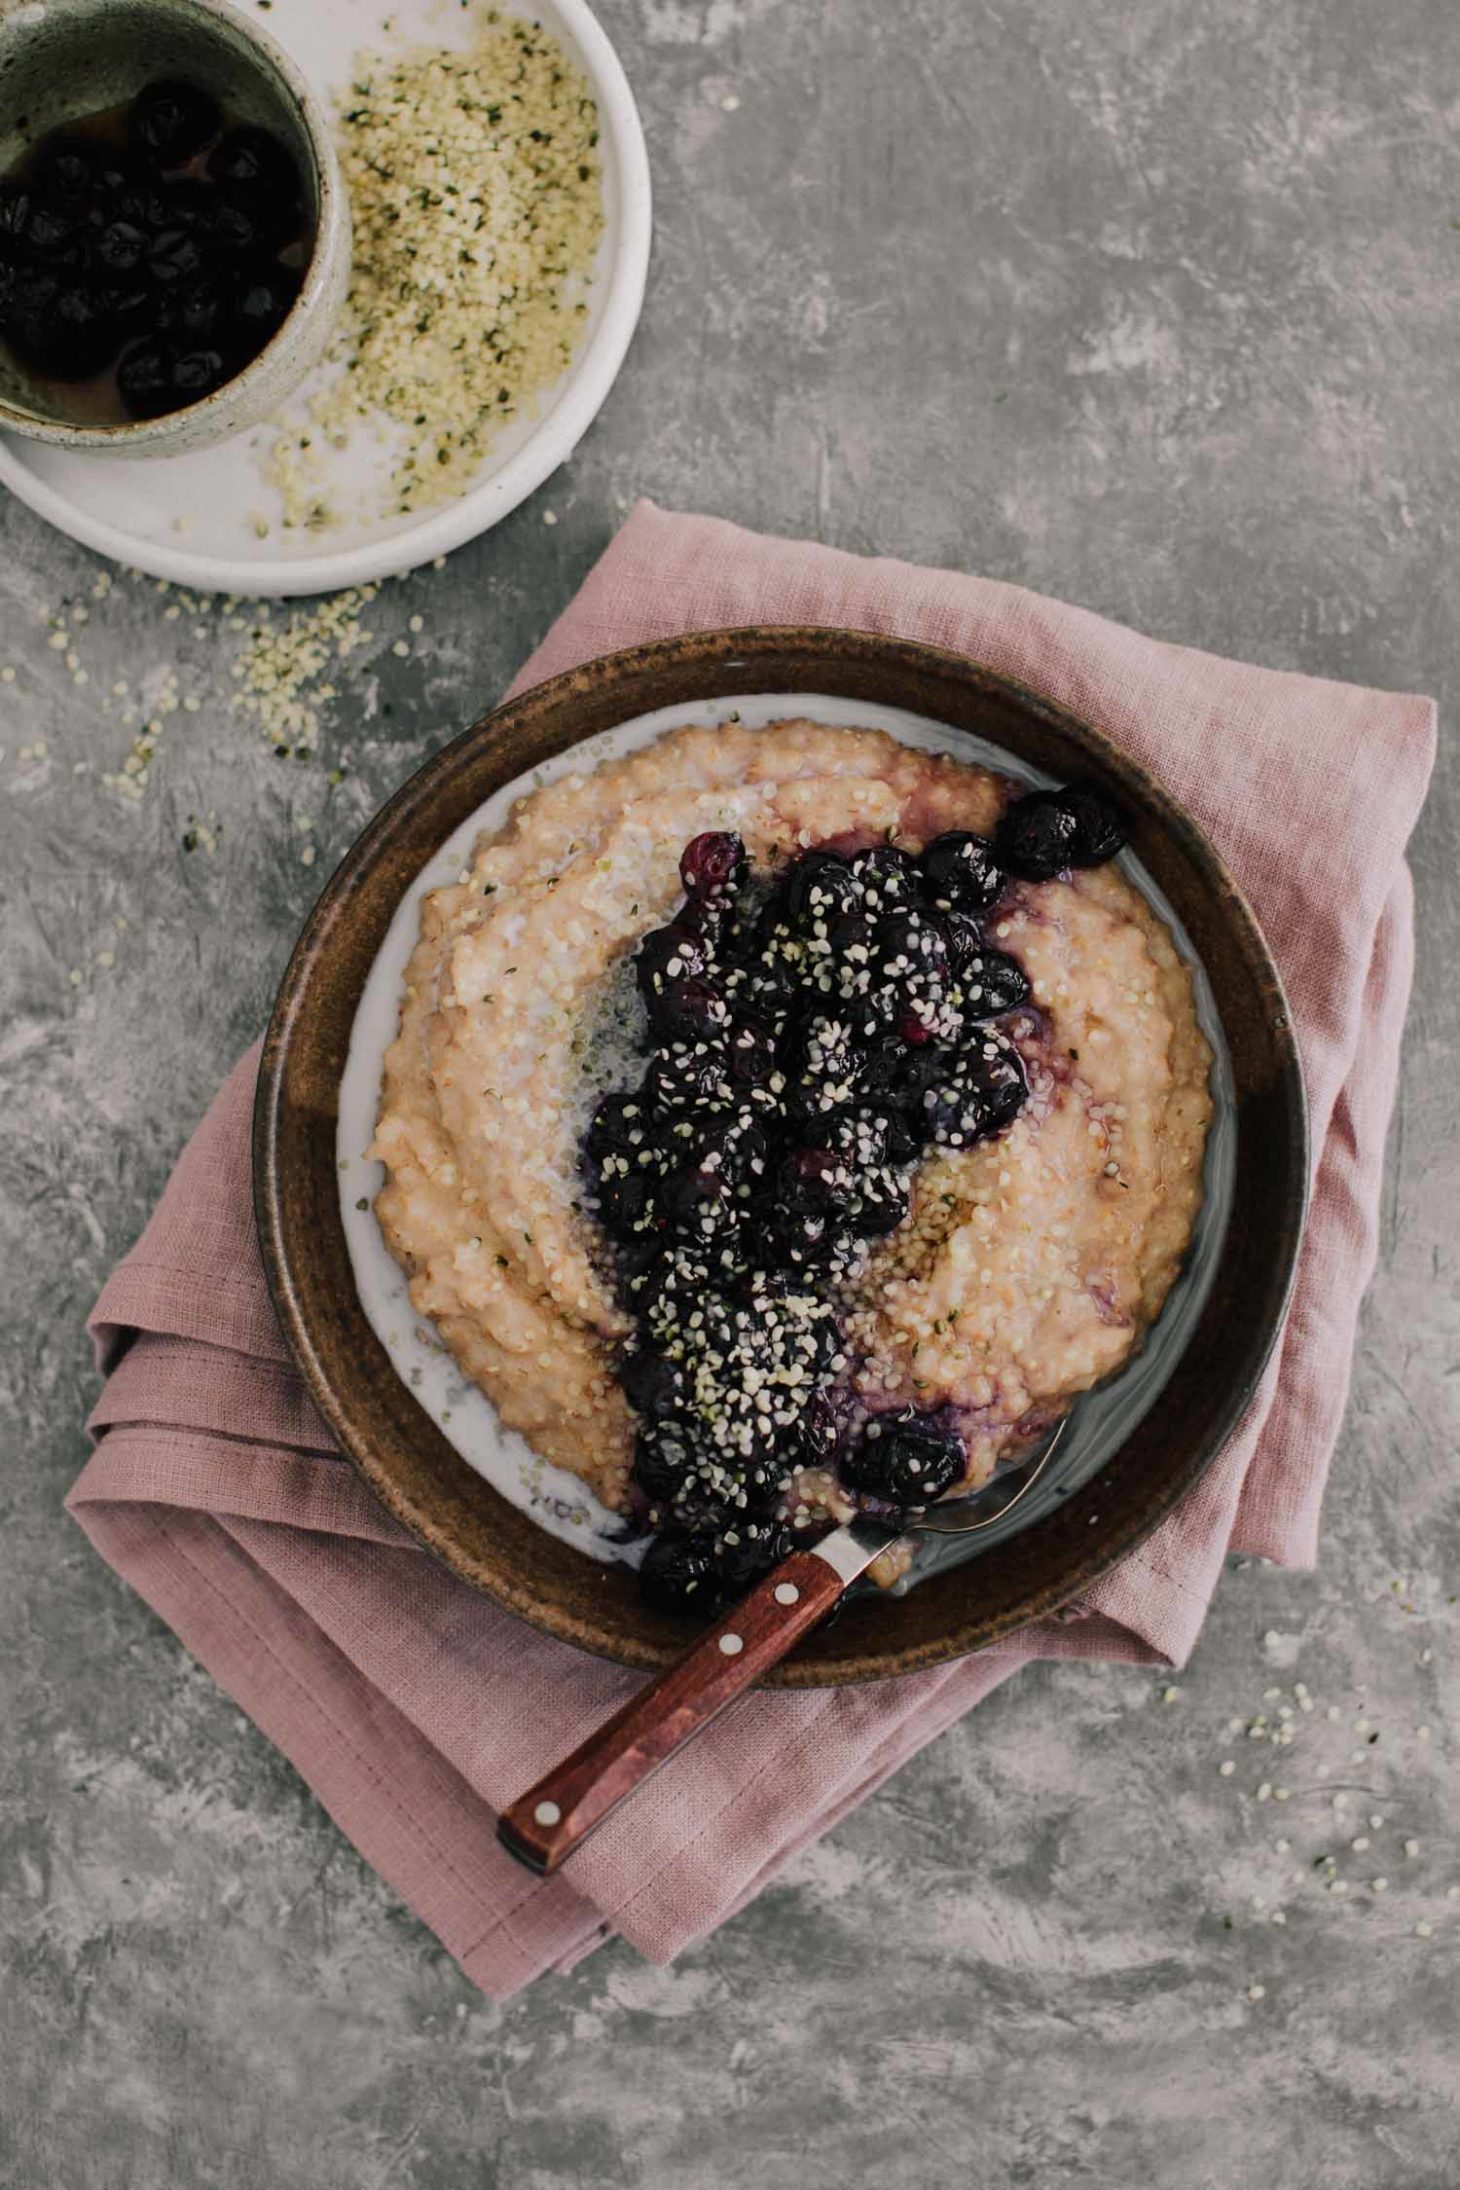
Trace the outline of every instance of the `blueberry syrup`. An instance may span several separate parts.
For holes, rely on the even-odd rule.
[[[1035,792],[1011,805],[993,842],[957,831],[933,841],[919,859],[892,845],[804,852],[781,869],[758,902],[739,838],[719,831],[694,838],[680,860],[686,899],[673,920],[641,939],[634,969],[648,1024],[649,1061],[640,1086],[601,1098],[583,1140],[589,1207],[613,1246],[617,1291],[636,1328],[619,1373],[639,1425],[633,1475],[651,1540],[640,1575],[648,1602],[707,1617],[783,1558],[796,1540],[785,1519],[799,1470],[833,1468],[851,1498],[881,1512],[915,1509],[948,1492],[966,1475],[968,1451],[952,1413],[900,1407],[850,1423],[838,1300],[872,1245],[907,1217],[911,1175],[928,1151],[965,1150],[1006,1130],[1032,1098],[1020,1044],[1042,1020],[1021,967],[987,940],[986,921],[1012,871],[1029,880],[1112,855],[1122,840],[1120,822],[1098,792],[1082,786],[1070,795]]]

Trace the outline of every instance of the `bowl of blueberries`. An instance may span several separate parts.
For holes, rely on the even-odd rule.
[[[33,0],[0,10],[0,429],[77,449],[129,456],[182,454],[214,443],[270,415],[321,356],[346,291],[350,257],[350,213],[325,111],[275,40],[223,0]]]

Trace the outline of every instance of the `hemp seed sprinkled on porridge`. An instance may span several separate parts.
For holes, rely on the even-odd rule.
[[[265,477],[282,495],[285,525],[322,529],[335,519],[329,496],[328,453],[365,425],[386,423],[393,445],[389,513],[407,514],[451,498],[466,488],[499,430],[556,380],[571,361],[586,324],[586,291],[602,226],[598,116],[586,79],[547,31],[530,21],[491,12],[466,50],[423,47],[359,55],[339,115],[339,149],[354,222],[354,266],[346,309],[329,356],[337,371],[309,404],[306,418],[281,431],[265,463]]]

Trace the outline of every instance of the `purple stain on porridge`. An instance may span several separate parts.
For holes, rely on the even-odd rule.
[[[1112,1276],[1102,1275],[1089,1282],[1086,1289],[1103,1322],[1115,1329],[1129,1329],[1133,1320],[1127,1310],[1120,1305],[1117,1281]]]

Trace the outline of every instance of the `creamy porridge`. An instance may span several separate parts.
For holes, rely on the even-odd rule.
[[[426,899],[372,1147],[388,1173],[376,1211],[414,1302],[511,1429],[657,1536],[644,1565],[649,1593],[694,1607],[752,1579],[792,1538],[862,1504],[906,1506],[980,1483],[1138,1348],[1178,1272],[1200,1202],[1210,1060],[1186,968],[1148,904],[1109,860],[1120,838],[1092,793],[1021,795],[1006,779],[873,732],[790,719],[765,728],[691,728],[522,798],[504,829],[481,840],[465,878]]]

